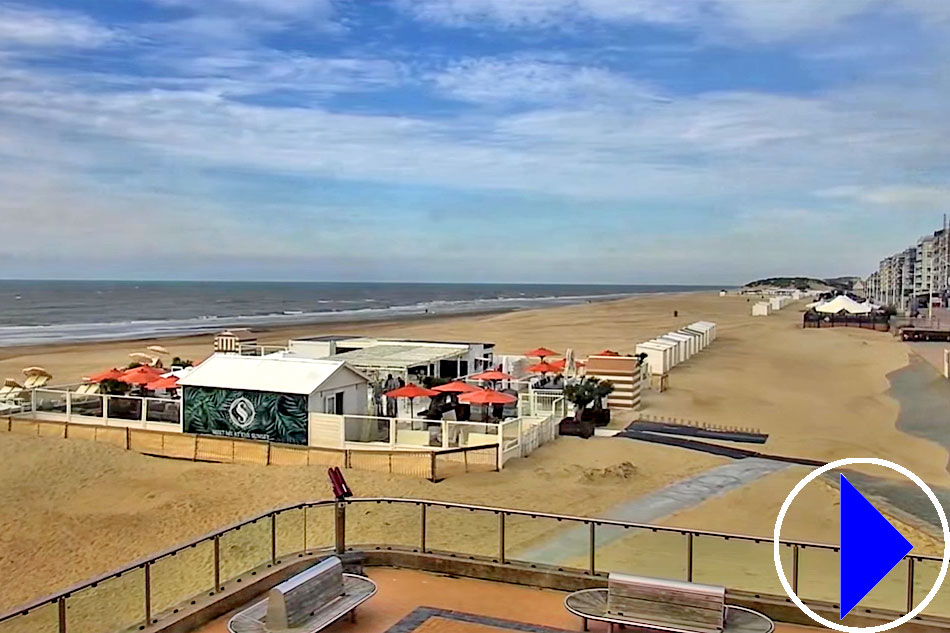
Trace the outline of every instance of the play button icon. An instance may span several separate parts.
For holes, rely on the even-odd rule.
[[[840,619],[844,618],[914,547],[844,476],[840,474],[840,591],[839,595],[840,609]]]
[[[876,457],[852,457],[837,460],[816,468],[803,477],[790,491],[782,504],[775,521],[772,544],[774,565],[779,580],[787,596],[808,618],[829,629],[843,633],[882,633],[913,621],[927,608],[941,590],[950,569],[950,522],[934,492],[920,477],[899,464]],[[865,627],[851,626],[823,617],[807,604],[797,593],[797,588],[790,583],[783,564],[783,550],[789,543],[781,540],[782,524],[793,502],[806,486],[826,473],[857,465],[870,465],[889,469],[907,478],[922,490],[932,504],[940,521],[944,547],[939,570],[931,588],[908,612],[892,621]],[[845,478],[841,476],[840,531],[839,565],[840,569],[840,617],[844,618],[912,549],[911,545]],[[909,579],[916,579],[913,566],[908,566]],[[799,571],[800,562],[794,557],[794,571]],[[796,544],[800,548],[808,545]]]

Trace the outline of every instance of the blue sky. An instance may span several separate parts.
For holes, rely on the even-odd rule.
[[[881,258],[940,226],[950,193],[950,3],[934,0],[36,0],[0,5],[0,277],[587,282],[620,283],[732,283],[774,274],[868,274]]]

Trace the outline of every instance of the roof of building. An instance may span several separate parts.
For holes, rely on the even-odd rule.
[[[466,354],[468,350],[457,346],[420,345],[392,344],[382,343],[380,344],[341,353],[328,357],[333,360],[348,362],[357,367],[406,368],[457,358]]]
[[[319,336],[297,338],[293,340],[319,342],[338,342],[345,341],[354,345],[365,346],[383,344],[406,345],[418,344],[427,345],[443,345],[447,346],[454,345],[462,346],[479,345],[486,347],[494,347],[494,343],[484,342],[456,341],[441,341],[410,339],[378,338],[354,335],[325,335]]]
[[[180,385],[299,394],[311,394],[332,376],[341,371],[351,372],[361,380],[366,380],[363,376],[339,360],[318,360],[277,354],[265,356],[244,356],[233,354],[214,354],[178,381]]]

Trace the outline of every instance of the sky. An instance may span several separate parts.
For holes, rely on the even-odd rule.
[[[0,2],[0,278],[331,280],[726,284],[773,275],[868,275],[881,259],[941,226],[950,196],[950,3],[940,0],[75,0]]]

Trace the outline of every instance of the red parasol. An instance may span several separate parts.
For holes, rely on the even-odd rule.
[[[163,370],[148,366],[140,366],[123,372],[117,380],[135,385],[145,385],[162,376]]]
[[[560,370],[556,365],[542,361],[542,362],[532,365],[527,368],[527,371],[534,373],[546,374],[547,373],[558,373]]]
[[[525,356],[530,357],[537,357],[543,359],[547,357],[560,355],[555,351],[542,347],[541,347],[525,353]]]
[[[467,393],[476,391],[480,391],[478,387],[469,384],[462,381],[454,381],[449,383],[439,386],[433,388],[433,390],[442,393]]]
[[[402,387],[384,393],[384,395],[391,398],[407,398],[412,399],[418,397],[431,397],[439,395],[439,392],[434,390],[425,388],[415,384],[410,383]]]
[[[146,384],[146,388],[152,390],[178,388],[178,378],[174,376],[168,376],[166,377],[162,377]]]
[[[515,377],[509,374],[495,370],[490,370],[471,376],[472,379],[488,381],[509,380],[515,380]]]
[[[84,378],[89,382],[99,383],[105,380],[115,380],[119,378],[123,375],[123,371],[115,368],[107,370]]]
[[[609,356],[618,357],[621,355],[620,354],[614,351],[607,349],[606,349],[595,355],[600,356]]]
[[[412,402],[415,397],[432,397],[440,395],[440,392],[411,383],[401,387],[384,393],[384,396],[392,398],[405,398],[409,399],[410,405],[410,418],[414,417],[413,406]]]
[[[459,396],[459,400],[466,403],[487,405],[492,404],[510,404],[518,401],[516,396],[488,389],[484,389],[474,392],[466,393]]]
[[[559,371],[563,371],[566,367],[566,359],[561,359],[559,360],[553,361],[550,365]]]

